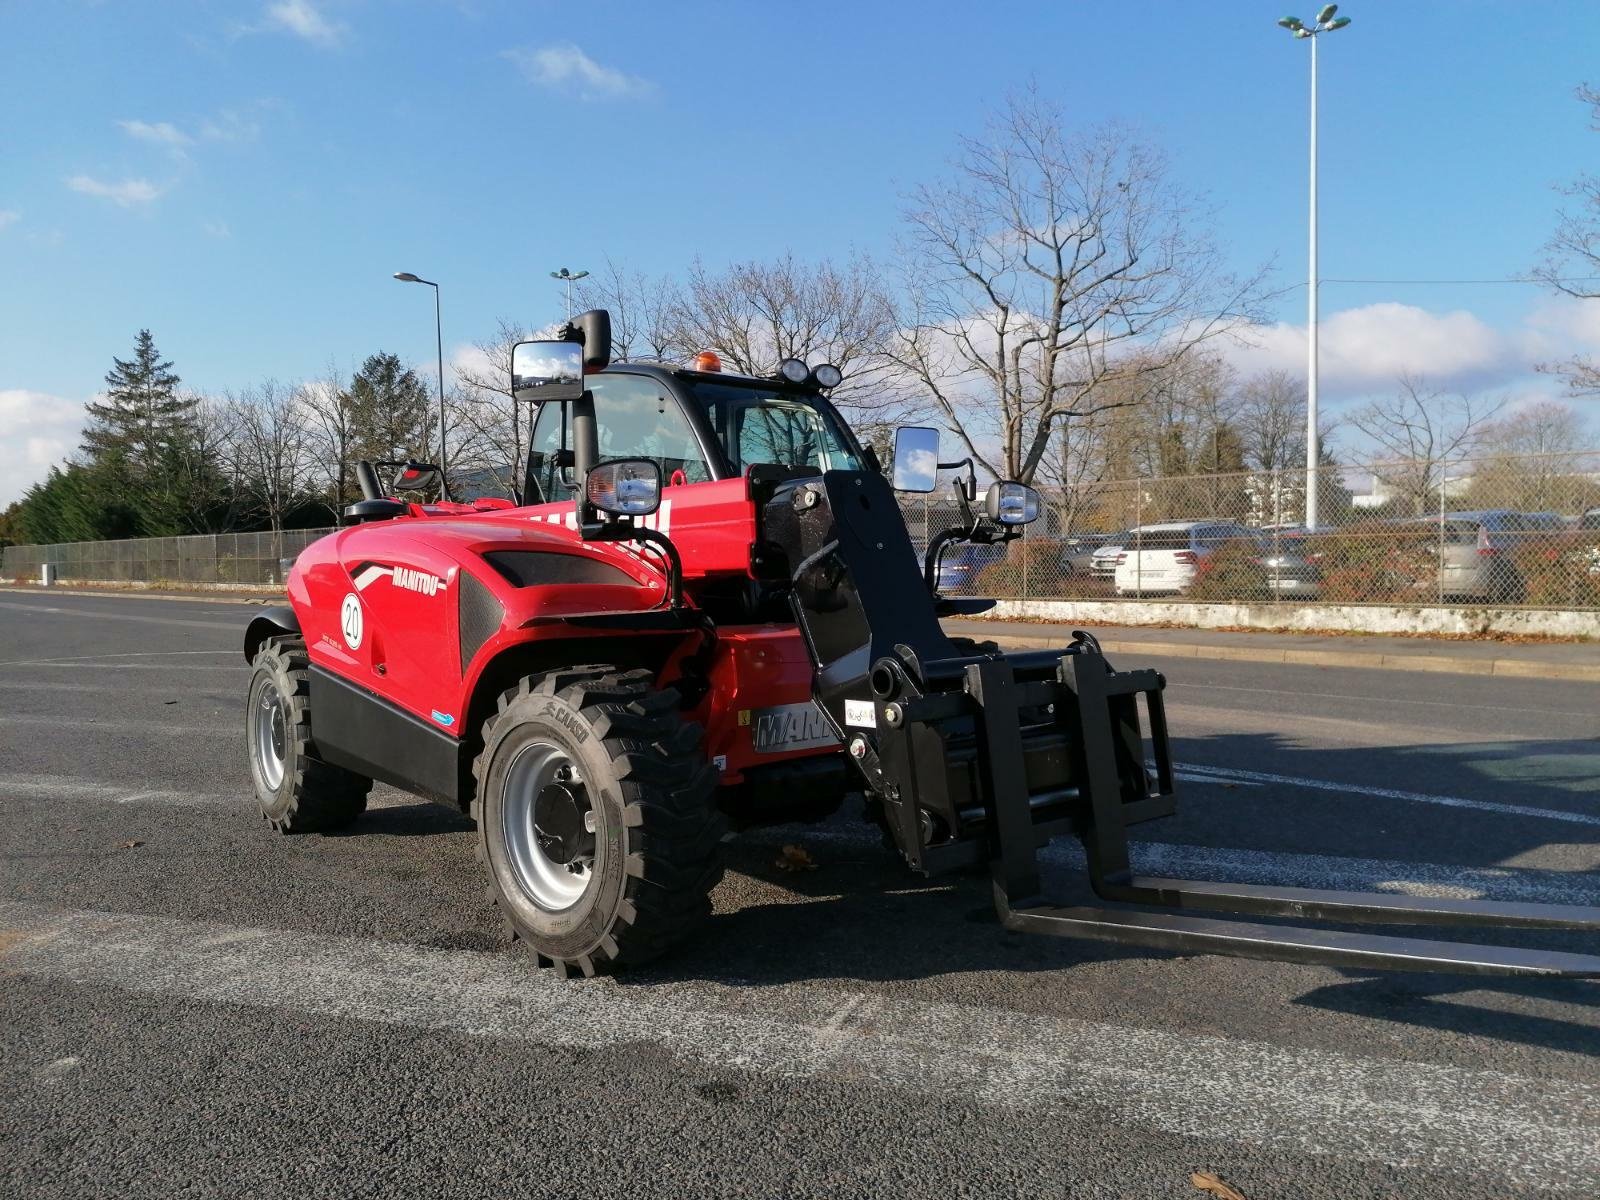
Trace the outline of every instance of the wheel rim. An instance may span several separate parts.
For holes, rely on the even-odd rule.
[[[260,690],[254,714],[252,748],[257,769],[267,789],[273,791],[281,786],[285,775],[287,754],[287,716],[281,696],[275,684],[268,680]]]
[[[533,742],[519,751],[508,768],[502,810],[502,828],[508,859],[523,893],[539,908],[552,913],[569,909],[581,899],[594,876],[596,817],[576,767],[562,749],[548,742]]]

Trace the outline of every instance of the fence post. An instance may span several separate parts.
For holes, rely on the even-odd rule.
[[[1136,596],[1142,597],[1142,556],[1138,548],[1143,540],[1140,531],[1143,523],[1142,516],[1143,480],[1136,478],[1136,507],[1134,532],[1129,549],[1134,555],[1136,571]],[[1115,580],[1113,576],[1113,592],[1115,592]]]
[[[1448,477],[1448,464],[1442,464],[1439,485],[1437,549],[1437,566],[1436,571],[1438,603],[1443,604],[1444,554],[1445,502],[1445,494]]]

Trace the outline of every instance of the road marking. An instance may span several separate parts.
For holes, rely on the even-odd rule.
[[[193,650],[189,651],[167,651],[125,652],[78,656],[55,656],[37,659],[0,661],[0,666],[92,664],[109,659],[144,658],[162,658],[200,656],[234,656],[235,652],[228,650]]]
[[[213,1003],[565,1048],[597,1049],[644,1041],[696,1062],[795,1080],[830,1079],[1012,1109],[1085,1110],[1128,1125],[1176,1134],[1507,1181],[1518,1186],[1592,1187],[1600,1177],[1600,1085],[1573,1079],[1403,1061],[1343,1052],[1284,1047],[1262,1041],[899,998],[891,1005],[823,984],[756,989],[699,981],[632,987],[559,981],[516,954],[451,951],[350,938],[251,929],[143,915],[64,910],[0,902],[0,926],[21,935],[0,958],[2,967],[72,984],[107,986],[184,1003]],[[1313,968],[1285,967],[1318,981],[1339,977]]]
[[[247,786],[225,793],[195,792],[157,787],[148,787],[48,774],[0,774],[0,799],[13,798],[27,800],[72,801],[117,804],[150,804],[184,807],[219,807],[234,810],[254,812],[254,798]],[[386,786],[381,786],[369,796],[368,810],[426,804],[430,802]]]
[[[222,722],[207,724],[179,724],[152,717],[142,720],[107,720],[90,717],[73,717],[49,715],[16,714],[0,718],[0,729],[17,728],[39,728],[138,735],[168,735],[209,736],[237,732],[242,724],[237,718]]]
[[[1427,706],[1504,713],[1506,705],[1483,705],[1414,698],[1392,699],[1384,696],[1337,693],[1318,690],[1313,696],[1317,699],[1338,699],[1358,701],[1368,704],[1377,703],[1389,703],[1399,707]],[[1246,687],[1208,683],[1189,683],[1169,681],[1166,691],[1223,691],[1276,696],[1292,696],[1303,700],[1314,694],[1301,690]],[[1530,707],[1519,704],[1514,707],[1517,713],[1532,713],[1570,717],[1581,715],[1570,708],[1554,709]]]
[[[11,797],[30,800],[86,801],[115,804],[148,803],[185,807],[224,805],[231,807],[239,805],[242,794],[231,795],[142,788],[50,775],[0,775],[0,798]]]
[[[1600,826],[1600,815],[1377,787],[1233,768],[1214,767],[1198,764],[1179,764],[1179,769],[1218,780],[1247,783],[1274,784],[1375,798],[1399,800],[1508,815],[1525,816],[1591,826]]]
[[[1136,873],[1150,876],[1211,879],[1226,882],[1267,884],[1335,890],[1365,890],[1430,898],[1458,898],[1600,907],[1600,872],[1533,868],[1471,867],[1429,862],[1370,859],[1176,843],[1130,841],[1130,862]],[[879,847],[880,835],[875,827],[851,824],[822,826],[788,825],[760,829],[747,836],[777,845],[786,841]],[[1039,861],[1046,866],[1075,873],[1087,870],[1086,854],[1078,841],[1061,837],[1038,852]]]
[[[236,625],[236,619],[213,621],[191,620],[176,618],[147,616],[138,614],[113,612],[97,609],[71,609],[0,601],[0,608],[20,611],[35,614],[44,614],[94,620],[111,620],[205,629],[228,629]]]
[[[110,671],[115,670],[130,671],[134,670],[166,672],[240,672],[248,669],[242,664],[204,664],[126,663],[91,662],[16,661],[0,663],[0,667],[25,667],[37,669]]]

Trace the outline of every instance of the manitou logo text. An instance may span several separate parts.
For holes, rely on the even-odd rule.
[[[393,573],[393,582],[394,586],[431,597],[446,585],[442,579],[430,573],[419,571],[403,566],[395,566]]]

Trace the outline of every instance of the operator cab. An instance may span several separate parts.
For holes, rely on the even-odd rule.
[[[808,376],[797,382],[648,363],[618,363],[584,380],[593,397],[600,460],[644,459],[656,462],[666,487],[740,477],[757,465],[814,473],[864,469],[870,459],[822,391]],[[577,492],[570,413],[567,404],[540,404],[532,433],[525,488],[526,504],[571,501]]]

